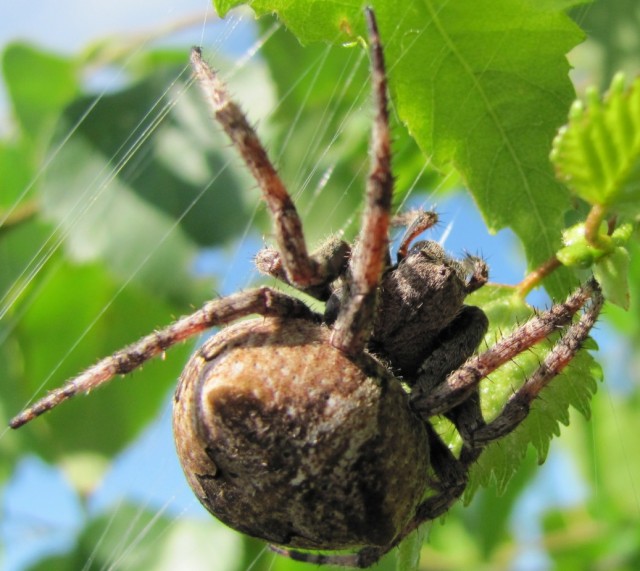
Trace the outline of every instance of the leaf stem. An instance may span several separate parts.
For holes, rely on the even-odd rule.
[[[554,255],[547,260],[528,274],[520,283],[515,286],[517,293],[521,298],[525,298],[532,289],[540,284],[541,281],[562,265],[561,263],[555,255]]]
[[[606,208],[599,204],[592,205],[592,207],[585,221],[585,238],[590,245],[595,248],[606,252],[612,249],[612,242],[610,237],[602,234],[600,230],[602,222],[606,214]]]

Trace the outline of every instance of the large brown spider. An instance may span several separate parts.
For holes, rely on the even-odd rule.
[[[589,281],[565,301],[542,312],[479,355],[474,355],[487,329],[487,318],[480,308],[464,305],[465,296],[487,282],[487,267],[480,258],[451,259],[435,241],[412,242],[435,218],[431,213],[417,212],[403,218],[408,228],[401,242],[396,264],[391,263],[388,251],[393,182],[383,53],[373,12],[367,9],[376,115],[371,146],[372,164],[367,185],[362,227],[355,247],[333,238],[313,254],[308,254],[297,210],[255,133],[219,78],[202,60],[198,48],[191,53],[196,76],[219,121],[257,180],[273,218],[278,248],[260,251],[256,261],[259,269],[327,303],[324,315],[316,314],[301,301],[265,286],[208,302],[201,309],[111,355],[43,398],[10,421],[15,429],[80,392],[87,392],[117,375],[125,374],[172,346],[211,327],[223,325],[254,313],[261,316],[230,325],[204,343],[185,368],[174,397],[174,429],[177,451],[190,486],[206,508],[230,527],[272,543],[275,551],[305,561],[368,567],[424,522],[444,514],[465,490],[468,471],[487,444],[501,438],[520,424],[539,392],[575,357],[598,315],[604,300],[595,281]],[[563,327],[565,333],[493,421],[485,422],[479,408],[478,383],[498,367]],[[462,450],[455,456],[434,431],[429,418],[446,414],[463,438]],[[357,550],[347,554],[319,555],[298,550]],[[578,321],[572,318],[586,305]]]

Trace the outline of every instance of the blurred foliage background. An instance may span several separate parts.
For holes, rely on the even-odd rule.
[[[251,285],[258,280],[249,260],[269,233],[269,223],[252,182],[191,86],[186,56],[190,43],[199,43],[200,20],[192,36],[179,46],[162,43],[171,30],[101,39],[75,55],[63,55],[23,41],[6,45],[1,56],[10,122],[0,141],[0,421],[3,425],[32,398],[57,385],[99,358],[199,305],[204,299]],[[287,570],[312,568],[265,553],[262,543],[235,534],[203,513],[179,479],[161,483],[164,475],[178,472],[167,427],[169,395],[193,344],[187,343],[123,381],[116,381],[89,398],[77,398],[19,432],[0,431],[1,538],[0,560],[13,564],[18,550],[22,561],[12,569],[146,569]],[[634,438],[640,431],[639,351],[640,339],[640,258],[632,251],[630,312],[608,307],[598,333],[606,379],[593,401],[590,421],[575,413],[542,469],[531,453],[501,497],[491,487],[479,491],[468,507],[458,506],[443,521],[428,525],[419,569],[640,569],[640,453]],[[303,48],[282,26],[267,18],[257,23],[258,55],[244,60],[215,45],[213,59],[264,138],[297,203],[311,244],[340,229],[351,237],[358,222],[369,130],[368,65],[364,52],[313,44]],[[576,8],[572,14],[589,39],[571,54],[577,92],[588,84],[606,86],[616,70],[636,75],[640,67],[640,7],[636,0],[603,0]],[[432,172],[403,127],[394,125],[398,202],[459,204],[457,179]],[[251,15],[234,15],[218,30],[225,43]],[[481,246],[491,265],[503,264],[490,239]],[[464,236],[465,224],[454,222],[453,231],[474,250],[477,236]],[[113,478],[119,483],[137,480],[130,488],[104,493]],[[127,457],[142,448],[144,460],[129,464]],[[395,569],[394,554],[378,568]],[[168,485],[171,491],[164,503],[158,500]]]

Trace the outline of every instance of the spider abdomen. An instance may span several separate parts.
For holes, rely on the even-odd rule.
[[[177,450],[190,485],[205,507],[223,522],[240,531],[274,543],[302,548],[335,549],[364,545],[387,546],[409,521],[425,491],[428,468],[428,444],[424,426],[409,409],[407,396],[397,380],[390,375],[369,375],[329,344],[329,329],[307,320],[261,318],[230,326],[204,344],[187,365],[178,387],[174,411],[174,428]]]

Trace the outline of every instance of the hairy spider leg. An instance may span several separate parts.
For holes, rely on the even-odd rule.
[[[509,335],[481,354],[473,357],[448,377],[444,383],[427,391],[416,390],[412,395],[413,408],[425,419],[436,414],[444,413],[455,425],[463,440],[464,445],[460,455],[460,462],[467,467],[478,459],[482,450],[487,444],[504,436],[513,430],[526,418],[531,404],[544,388],[575,357],[596,321],[605,300],[596,281],[592,279],[569,296],[567,300],[532,318]],[[578,321],[570,325],[536,370],[513,395],[498,416],[487,424],[481,413],[476,391],[479,382],[500,366],[571,322],[574,315],[590,301],[589,305]]]
[[[235,146],[260,187],[264,199],[273,217],[276,240],[282,259],[284,270],[289,282],[301,287],[316,285],[326,280],[321,267],[308,253],[303,232],[302,224],[294,204],[255,131],[240,108],[231,98],[224,83],[213,69],[204,62],[200,48],[194,47],[191,53],[191,62],[197,80],[207,101],[213,110],[215,117]]]
[[[303,302],[268,287],[255,289],[231,295],[225,298],[209,301],[199,310],[174,322],[165,328],[150,334],[130,345],[105,358],[45,396],[16,416],[10,422],[10,428],[18,428],[79,393],[86,393],[111,380],[114,376],[127,374],[150,359],[162,353],[173,345],[192,337],[214,326],[222,325],[251,314],[320,320],[320,316],[312,312]]]
[[[576,313],[591,299],[595,300],[590,313],[595,309],[594,322],[601,307],[601,291],[596,281],[591,279],[569,296],[564,303],[557,304],[533,317],[513,332],[482,353],[471,358],[456,371],[449,376],[445,382],[427,394],[421,391],[415,391],[412,395],[412,406],[425,418],[446,412],[466,399],[482,379],[502,365],[549,336],[560,328],[569,324]]]
[[[572,360],[578,352],[596,321],[604,303],[604,299],[600,290],[596,288],[593,292],[590,306],[583,314],[579,320],[571,325],[534,372],[516,392],[510,398],[502,411],[494,420],[472,432],[471,437],[471,444],[475,447],[481,447],[510,433],[525,419],[533,402],[554,377],[560,373]]]
[[[449,508],[462,494],[466,486],[467,469],[478,459],[487,444],[506,435],[516,428],[527,416],[531,404],[549,382],[569,364],[587,338],[602,308],[604,299],[597,283],[592,279],[569,297],[565,303],[557,305],[529,321],[504,340],[499,359],[491,353],[486,360],[490,363],[482,363],[483,359],[491,350],[469,360],[459,371],[452,374],[446,382],[454,384],[459,375],[465,377],[465,371],[476,369],[473,376],[483,378],[492,370],[549,335],[560,326],[566,325],[579,310],[590,300],[590,305],[583,313],[579,320],[570,326],[536,370],[509,400],[500,414],[494,420],[487,424],[474,406],[468,409],[473,412],[467,418],[461,413],[455,424],[463,437],[463,448],[458,459],[451,454],[448,459],[445,453],[434,468],[442,473],[443,478],[438,474],[442,482],[450,482],[448,486],[419,504],[414,518],[396,541],[400,541],[424,522],[432,520],[446,512]],[[461,481],[456,475],[465,475]],[[432,446],[437,440],[430,438]],[[517,345],[517,351],[511,353]],[[429,415],[423,410],[423,416]]]
[[[389,241],[390,213],[393,190],[393,177],[391,167],[391,149],[385,65],[383,52],[375,16],[371,8],[366,8],[365,13],[370,41],[372,80],[375,115],[372,133],[371,149],[372,163],[367,182],[366,199],[362,225],[350,265],[349,293],[341,307],[333,329],[331,340],[332,345],[349,355],[356,355],[363,351],[370,337],[373,323],[377,290],[388,259]]]

